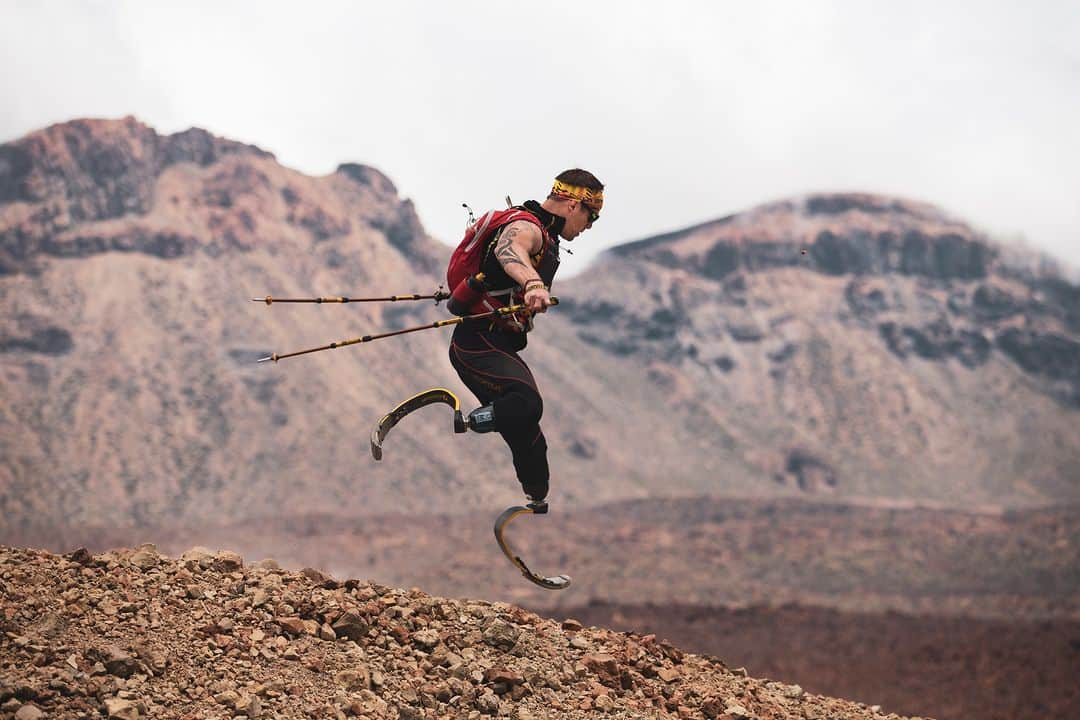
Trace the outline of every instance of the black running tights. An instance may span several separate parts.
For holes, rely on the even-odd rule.
[[[543,410],[543,403],[531,371],[514,349],[514,344],[520,341],[511,334],[498,331],[477,331],[459,325],[455,330],[449,352],[451,362],[461,379],[483,405],[493,404],[496,430],[510,448],[517,477],[525,493],[536,501],[546,497],[549,485],[549,471],[546,440],[539,425]]]

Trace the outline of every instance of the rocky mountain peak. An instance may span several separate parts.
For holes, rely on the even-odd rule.
[[[127,720],[149,717],[344,718],[415,720],[430,718],[578,718],[595,712],[618,718],[680,717],[694,720],[841,717],[851,720],[898,720],[875,707],[806,693],[800,686],[751,678],[717,658],[686,653],[658,638],[545,618],[506,603],[448,599],[352,579],[341,581],[313,568],[287,573],[271,559],[248,565],[237,553],[194,548],[175,559],[161,555],[152,544],[94,555],[82,549],[65,555],[0,546],[0,587],[3,598],[0,643],[0,716],[19,718],[98,716]]]
[[[687,269],[713,279],[721,279],[740,270],[757,271],[773,268],[801,267],[831,275],[896,273],[939,278],[975,278],[987,276],[997,253],[990,243],[973,229],[931,205],[898,198],[861,193],[814,194],[771,203],[684,230],[621,246],[614,251],[617,256],[651,261],[663,266]]]
[[[145,212],[149,207],[153,179],[166,167],[180,162],[206,166],[228,155],[243,154],[273,158],[271,154],[253,146],[215,137],[205,130],[194,128],[171,135],[162,135],[133,116],[120,119],[79,119],[51,126],[0,147],[0,202],[35,202],[65,198],[71,203],[74,221],[117,217],[130,212]]]
[[[349,236],[359,223],[385,233],[396,249],[414,254],[421,267],[431,266],[426,238],[411,202],[399,198],[394,184],[377,169],[348,163],[326,178],[309,178],[278,164],[273,155],[254,146],[219,138],[198,127],[166,136],[132,117],[120,119],[83,119],[55,125],[0,146],[0,275],[39,271],[48,257],[86,257],[112,251],[143,253],[166,259],[187,256],[200,250],[216,256],[229,251],[249,251],[255,244],[290,239],[319,242]],[[271,227],[277,223],[288,226],[284,233]]]
[[[344,163],[338,166],[336,172],[349,178],[364,187],[370,187],[382,195],[397,196],[397,188],[388,176],[373,167],[355,163]]]

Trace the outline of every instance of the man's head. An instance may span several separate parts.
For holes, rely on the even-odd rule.
[[[598,218],[603,205],[603,184],[590,172],[575,168],[560,173],[556,178],[551,191],[543,205],[546,210],[564,218],[565,222],[561,236],[564,240],[572,240],[585,230],[591,227]]]

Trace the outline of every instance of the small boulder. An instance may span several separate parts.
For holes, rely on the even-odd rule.
[[[40,720],[45,717],[45,713],[34,705],[30,704],[25,704],[14,714],[14,720]]]
[[[440,642],[439,634],[434,630],[426,629],[412,633],[411,638],[414,645],[426,651],[430,651],[437,647]]]
[[[343,670],[335,674],[334,679],[336,683],[347,691],[352,692],[371,689],[372,685],[370,672],[366,666],[362,665],[358,665],[352,669]]]
[[[140,667],[139,661],[119,647],[114,645],[92,653],[104,666],[106,671],[110,674],[118,677],[127,678],[139,671]]]
[[[305,634],[305,623],[300,617],[276,617],[275,620],[282,628],[287,633],[295,637]]]
[[[110,720],[138,720],[140,716],[137,706],[129,700],[117,698],[109,698],[105,700],[105,708],[107,715]]]
[[[161,557],[155,545],[151,544],[143,544],[129,558],[130,563],[141,570],[147,570],[157,566],[161,561]]]
[[[496,667],[488,670],[484,673],[484,680],[489,683],[502,684],[511,687],[525,683],[525,678],[519,673],[503,668]]]
[[[333,622],[332,629],[338,637],[344,636],[351,640],[359,642],[362,638],[366,636],[370,628],[369,623],[355,611],[347,611]]]
[[[214,560],[214,555],[212,551],[204,547],[198,546],[185,551],[180,557],[180,561],[187,569],[191,570],[208,569],[212,564]]]
[[[619,668],[615,657],[609,654],[590,654],[582,657],[582,663],[597,676],[600,681],[606,685],[613,686],[619,684]]]
[[[500,648],[507,649],[513,646],[517,642],[520,632],[515,626],[500,619],[496,619],[483,631],[482,638],[485,643]]]
[[[662,680],[666,683],[670,683],[680,678],[681,674],[678,669],[671,667],[664,667],[659,669],[657,673],[661,680]]]
[[[243,558],[238,554],[231,551],[222,551],[216,554],[213,563],[213,568],[219,572],[224,573],[235,572],[243,568]]]

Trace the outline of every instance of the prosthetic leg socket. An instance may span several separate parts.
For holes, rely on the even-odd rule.
[[[468,427],[475,432],[482,433],[492,432],[496,430],[493,404],[489,404],[476,409],[469,413],[467,420]]]

